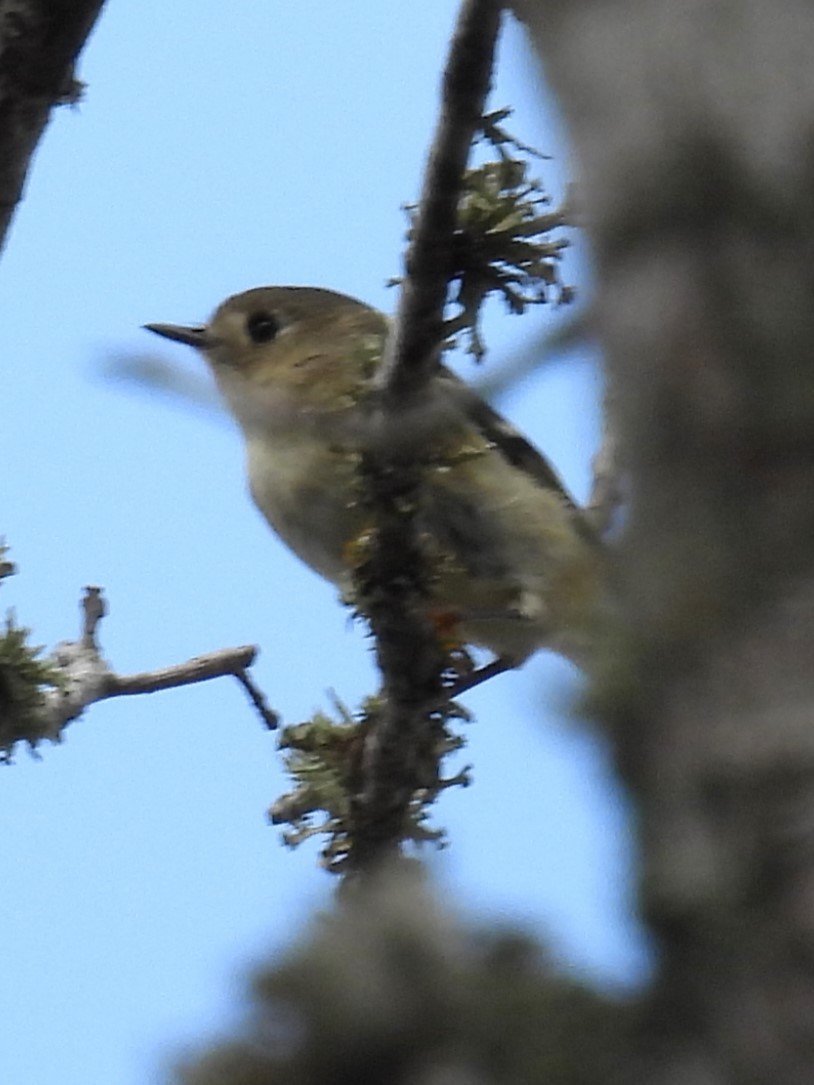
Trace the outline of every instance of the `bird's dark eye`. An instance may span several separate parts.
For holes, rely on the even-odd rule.
[[[259,311],[249,315],[247,319],[247,332],[254,343],[263,343],[272,341],[278,333],[280,326],[278,321],[271,313],[264,311]]]

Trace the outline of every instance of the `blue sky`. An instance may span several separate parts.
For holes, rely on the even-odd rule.
[[[103,584],[111,608],[100,635],[108,659],[122,673],[160,666],[225,645],[259,642],[263,650],[255,675],[288,723],[328,705],[327,689],[353,705],[376,684],[364,637],[325,585],[272,538],[244,491],[241,444],[227,421],[110,380],[105,365],[120,353],[153,353],[194,370],[195,358],[138,330],[145,321],[200,322],[225,295],[265,283],[311,284],[335,288],[392,311],[396,295],[383,284],[400,270],[404,217],[399,205],[416,197],[436,110],[439,76],[456,5],[448,0],[423,0],[403,10],[372,0],[221,4],[208,0],[111,0],[82,59],[87,96],[79,108],[58,110],[40,149],[0,267],[6,464],[2,482],[2,529],[21,571],[3,587],[4,601],[45,645],[76,635],[81,586]],[[5,830],[4,887],[0,908],[6,958],[0,979],[0,1080],[34,1085],[161,1083],[178,1053],[239,1019],[245,970],[262,954],[286,946],[333,887],[316,866],[316,846],[287,852],[264,812],[286,786],[272,736],[264,731],[235,683],[221,682],[95,706],[36,762],[24,750],[2,774],[0,803]],[[644,965],[643,942],[630,916],[631,870],[628,811],[613,782],[603,746],[570,712],[579,681],[565,662],[542,658],[468,697],[478,721],[466,729],[476,785],[447,795],[436,809],[450,847],[430,857],[444,897],[473,917],[522,924],[549,938],[561,962],[604,983],[633,983]],[[596,431],[597,375],[587,360],[570,355],[507,393],[500,405],[551,456],[575,491],[584,497]],[[556,194],[573,171],[562,131],[535,84],[519,31],[510,25],[502,43],[494,105],[514,104],[516,134],[555,156],[541,171]],[[518,319],[495,309],[487,325],[493,365],[542,328],[555,329],[569,312]],[[580,284],[587,278],[579,255],[569,265]]]

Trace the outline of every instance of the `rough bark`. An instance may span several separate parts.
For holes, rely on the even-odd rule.
[[[54,106],[78,100],[82,90],[74,75],[76,59],[100,12],[104,0],[0,0],[0,247],[4,242],[13,214],[21,198],[32,156]]]
[[[375,441],[363,469],[363,490],[376,526],[364,606],[376,638],[384,704],[365,742],[361,791],[356,803],[354,841],[349,870],[369,870],[392,855],[404,838],[410,804],[418,789],[438,789],[439,704],[445,700],[440,677],[447,659],[424,606],[426,572],[415,529],[416,494],[421,475],[412,450],[405,456],[392,437],[408,428],[403,421],[435,366],[440,346],[459,193],[474,134],[481,119],[490,82],[501,12],[498,0],[465,0],[459,13],[444,74],[440,117],[430,150],[414,235],[406,260],[407,269],[395,323],[387,347],[382,376],[382,414],[377,427],[387,439]]]
[[[528,21],[571,128],[581,166],[581,197],[596,256],[597,293],[592,324],[600,335],[618,414],[620,458],[633,500],[620,553],[620,579],[630,637],[625,677],[604,703],[623,773],[638,804],[643,866],[642,905],[657,939],[661,965],[642,1046],[652,1058],[641,1080],[672,1085],[775,1082],[799,1085],[814,1079],[814,353],[814,7],[802,0],[518,0],[513,7]]]

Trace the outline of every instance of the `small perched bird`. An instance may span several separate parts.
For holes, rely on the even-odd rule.
[[[604,607],[603,564],[597,541],[549,462],[463,382],[440,364],[425,393],[423,410],[413,413],[423,474],[415,522],[429,565],[432,616],[454,627],[459,642],[489,648],[504,665],[518,665],[539,648],[551,648],[584,668],[595,655],[595,640]],[[227,298],[205,326],[145,325],[153,333],[196,347],[209,363],[221,392],[245,437],[251,496],[271,527],[302,560],[333,583],[346,588],[351,575],[353,544],[371,526],[357,498],[359,456],[369,436],[369,409],[375,395],[375,376],[388,328],[387,317],[362,302],[329,290],[303,287],[262,287]]]

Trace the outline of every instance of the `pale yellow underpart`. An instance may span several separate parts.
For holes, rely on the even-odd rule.
[[[482,453],[450,466],[428,468],[419,522],[438,580],[434,593],[438,609],[461,612],[461,638],[519,663],[540,647],[549,647],[582,664],[590,637],[593,612],[599,590],[596,553],[574,530],[572,515],[559,494],[542,489],[534,480],[508,463],[498,451],[482,442]],[[299,439],[290,433],[280,438],[254,432],[247,441],[249,482],[252,496],[272,528],[303,561],[341,588],[347,582],[347,546],[369,526],[351,497],[356,491],[356,460],[352,454],[318,445],[307,432]]]

